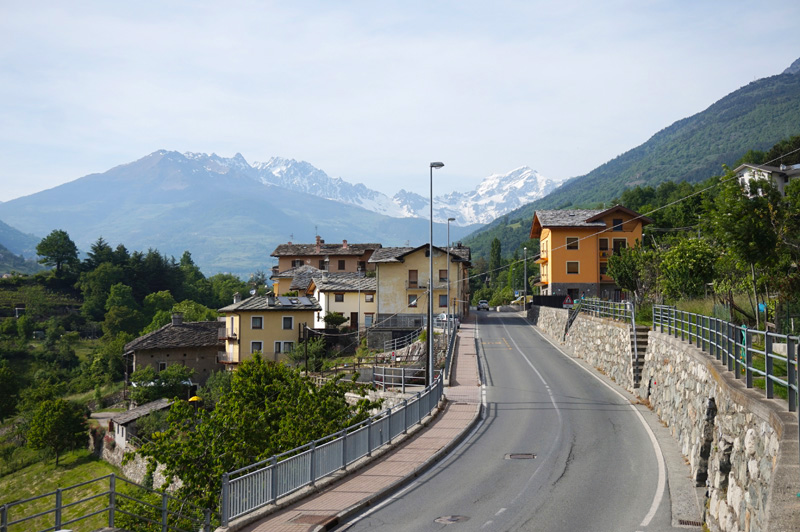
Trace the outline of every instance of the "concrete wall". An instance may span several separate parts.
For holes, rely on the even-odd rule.
[[[762,390],[746,389],[743,383],[712,357],[687,342],[650,330],[640,389],[632,388],[630,340],[626,324],[582,315],[574,321],[565,342],[563,338],[568,310],[534,306],[528,313],[529,320],[554,339],[611,377],[619,384],[648,402],[659,418],[672,432],[691,468],[691,473],[697,485],[708,487],[706,522],[710,530],[759,532],[797,530],[800,525],[800,500],[796,495],[800,487],[800,446],[798,442],[797,413],[789,412],[786,401],[766,399]]]

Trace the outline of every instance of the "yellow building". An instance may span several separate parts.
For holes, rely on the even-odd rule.
[[[286,355],[302,337],[302,328],[304,324],[311,328],[316,314],[322,308],[313,297],[287,297],[255,296],[242,300],[235,296],[234,303],[219,310],[225,325],[223,334],[225,343],[225,351],[219,354],[219,359],[222,364],[236,365],[251,357],[254,352],[261,352],[265,359],[278,362],[286,360]]]
[[[377,295],[376,327],[389,327],[391,323],[402,321],[404,316],[415,319],[409,320],[409,327],[421,327],[425,320],[419,323],[419,318],[427,315],[427,293],[429,285],[429,269],[428,244],[413,248],[409,247],[382,248],[375,251],[369,262],[376,265]],[[469,294],[468,269],[470,265],[470,248],[459,245],[449,249],[450,263],[447,263],[447,249],[433,246],[433,314],[446,313],[448,308],[447,289],[450,284],[450,312],[460,316],[467,315],[469,307]]]
[[[618,300],[622,298],[622,291],[607,274],[607,263],[610,256],[621,249],[633,246],[642,239],[642,230],[644,225],[651,223],[650,219],[622,206],[616,206],[606,210],[541,210],[534,213],[530,234],[530,238],[538,238],[540,242],[540,258],[536,261],[540,266],[540,279],[536,284],[540,289],[542,295],[569,295],[574,299],[582,296]]]
[[[308,287],[307,293],[314,296],[321,306],[321,311],[317,313],[313,328],[325,329],[324,316],[328,313],[339,313],[348,319],[345,326],[352,329],[362,330],[373,325],[377,308],[376,295],[376,277],[368,277],[362,273],[350,273],[318,272],[312,279]]]
[[[353,244],[344,239],[341,243],[334,243],[328,244],[317,235],[315,244],[294,244],[290,243],[278,245],[270,256],[278,258],[278,265],[273,268],[273,274],[306,265],[332,272],[353,272],[373,270],[373,266],[369,264],[369,260],[375,250],[382,248],[380,243],[359,243]]]

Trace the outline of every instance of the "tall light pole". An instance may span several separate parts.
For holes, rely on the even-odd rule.
[[[429,166],[430,168],[430,202],[429,263],[428,300],[427,330],[428,352],[428,370],[426,373],[426,384],[429,385],[433,383],[433,368],[434,364],[432,319],[433,315],[433,247],[432,243],[433,239],[433,172],[434,168],[441,168],[445,164],[441,162],[431,162]]]
[[[451,267],[449,249],[450,251],[450,245],[449,226],[451,221],[455,221],[455,218],[449,217],[447,220],[447,266],[447,313],[446,317],[447,329],[447,340],[449,346],[451,332],[450,315],[450,280],[449,275]]]
[[[524,271],[523,286],[524,290],[523,307],[523,312],[527,311],[527,247],[524,247]]]

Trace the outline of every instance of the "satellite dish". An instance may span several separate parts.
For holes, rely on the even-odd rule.
[[[251,295],[255,295],[256,294],[256,290],[255,289],[251,289],[250,292]]]

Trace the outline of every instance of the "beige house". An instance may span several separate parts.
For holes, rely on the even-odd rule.
[[[216,359],[222,343],[219,332],[222,325],[218,321],[184,322],[180,313],[172,316],[172,322],[154,331],[135,339],[124,346],[124,353],[127,360],[132,362],[133,371],[149,366],[159,372],[171,365],[178,364],[193,368],[192,384],[204,385],[211,372],[223,369]]]
[[[410,322],[408,327],[422,326],[426,321],[428,304],[427,295],[430,283],[429,270],[428,244],[413,248],[409,247],[383,248],[376,250],[369,262],[376,266],[377,294],[377,327],[391,327],[392,323]],[[450,312],[460,316],[468,314],[469,308],[469,294],[468,271],[470,264],[470,248],[459,245],[449,249],[450,263],[447,262],[448,249],[433,246],[433,273],[432,286],[433,314],[446,313],[448,308],[447,289],[450,285]]]
[[[368,277],[362,273],[349,273],[319,272],[312,280],[308,288],[308,293],[318,300],[322,310],[317,313],[313,327],[320,329],[325,328],[324,316],[329,312],[337,312],[350,319],[345,325],[350,328],[362,330],[373,325],[377,309],[377,301],[376,297],[377,283],[375,277]]]
[[[294,244],[290,242],[278,245],[270,256],[278,258],[278,265],[273,268],[273,274],[285,271],[305,265],[312,266],[320,270],[326,270],[332,272],[353,272],[374,270],[374,266],[368,262],[375,250],[382,248],[380,243],[352,244],[345,240],[340,243],[328,244],[317,235],[315,244]]]
[[[287,360],[286,355],[302,337],[302,326],[312,327],[316,313],[322,309],[313,297],[254,296],[240,301],[237,294],[233,304],[219,310],[223,322],[224,350],[218,354],[220,362],[234,367],[249,358],[256,352],[262,353],[265,359],[277,362]]]

